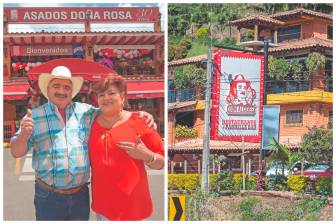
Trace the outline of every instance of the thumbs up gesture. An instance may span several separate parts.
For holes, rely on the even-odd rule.
[[[34,123],[32,117],[32,112],[30,108],[29,110],[28,108],[27,113],[23,118],[20,123],[21,133],[24,136],[28,138],[32,133],[34,127]]]

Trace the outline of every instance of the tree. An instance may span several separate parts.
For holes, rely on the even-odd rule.
[[[284,174],[284,168],[288,168],[289,170],[289,172],[291,172],[290,168],[294,166],[295,163],[301,160],[302,160],[302,156],[301,152],[294,152],[284,145],[280,144],[273,138],[273,143],[270,144],[271,151],[272,150],[273,150],[271,154],[268,158],[268,163],[272,164],[273,163],[277,162],[283,164],[282,174]]]
[[[281,80],[285,78],[288,74],[290,70],[289,69],[288,62],[283,58],[274,58],[273,56],[269,56],[268,65],[268,75],[269,77],[277,80]]]
[[[201,87],[201,89],[204,88],[205,82],[205,70],[201,68],[199,68],[193,65],[185,65],[187,66],[180,67],[177,69],[174,75],[174,82],[176,86],[177,89],[193,88],[197,85]]]
[[[316,163],[325,162],[327,162],[331,167],[333,163],[333,150],[332,131],[331,129],[327,129],[314,127],[308,130],[310,131],[304,135],[301,144],[303,156],[305,160]]]

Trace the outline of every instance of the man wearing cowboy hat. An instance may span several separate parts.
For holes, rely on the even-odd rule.
[[[98,109],[90,105],[77,102],[72,102],[72,98],[79,92],[83,83],[83,77],[72,77],[69,69],[64,66],[59,66],[54,68],[50,74],[40,74],[38,84],[43,95],[48,99],[48,103],[27,111],[26,115],[21,121],[19,130],[11,140],[11,153],[16,158],[24,156],[29,150],[33,150],[33,160],[32,165],[36,173],[34,202],[36,211],[36,220],[89,220],[89,212],[90,214],[88,183],[90,176],[90,167],[88,151],[88,141],[91,125]],[[153,124],[152,116],[146,113],[149,125]]]

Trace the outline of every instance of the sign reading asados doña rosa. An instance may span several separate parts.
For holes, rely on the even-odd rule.
[[[249,53],[245,53],[238,51],[230,51],[218,49],[214,51],[214,59],[216,71],[213,84],[212,111],[212,124],[211,137],[215,140],[220,140],[241,141],[243,136],[246,142],[260,142],[262,122],[262,112],[263,108],[262,103],[263,93],[263,68],[264,60],[263,56]]]
[[[8,23],[58,23],[81,22],[85,22],[88,18],[92,22],[155,22],[159,20],[159,7],[130,7],[98,8],[65,8],[61,7],[57,8],[44,8],[5,8],[4,11],[7,17]]]

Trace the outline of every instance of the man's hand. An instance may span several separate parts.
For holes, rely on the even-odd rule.
[[[29,110],[28,108],[27,113],[23,118],[20,123],[21,132],[20,135],[21,135],[26,138],[27,138],[32,134],[34,126],[34,123],[32,117],[32,112],[30,108]]]
[[[146,119],[146,123],[149,127],[153,127],[156,131],[157,130],[157,126],[152,115],[147,112],[143,111],[138,111],[138,113],[140,117],[144,117],[145,115]]]
[[[34,125],[34,123],[32,117],[32,112],[29,108],[26,115],[23,118],[20,123],[20,128],[21,130],[20,134],[12,139],[10,147],[11,147],[11,152],[14,158],[19,158],[23,156],[27,153],[27,143],[29,138],[33,131]]]

